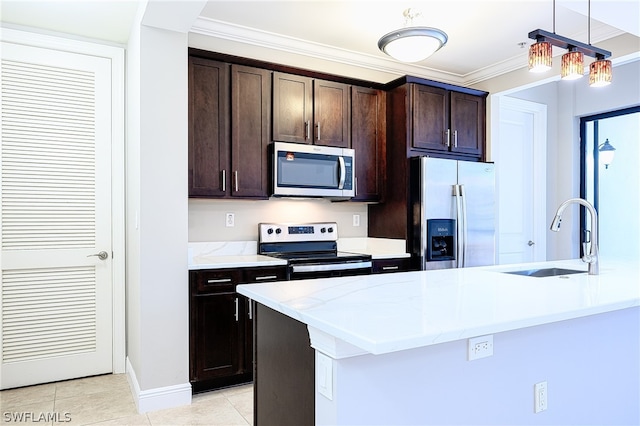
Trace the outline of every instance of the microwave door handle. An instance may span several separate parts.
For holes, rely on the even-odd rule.
[[[342,156],[338,157],[338,159],[339,164],[340,168],[340,178],[338,186],[338,189],[343,189],[346,177],[346,170],[344,158]]]

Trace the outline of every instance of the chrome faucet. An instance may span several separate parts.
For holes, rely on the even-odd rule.
[[[558,232],[559,230],[563,212],[568,205],[574,203],[580,204],[586,207],[590,214],[591,220],[591,239],[589,253],[587,255],[587,243],[584,243],[583,248],[584,254],[582,258],[583,262],[588,263],[588,275],[599,275],[598,252],[598,245],[597,241],[598,237],[598,223],[597,212],[591,203],[581,198],[571,198],[562,203],[558,208],[555,216],[550,227],[551,231]]]

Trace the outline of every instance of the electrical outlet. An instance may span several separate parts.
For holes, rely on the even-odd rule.
[[[360,215],[358,214],[354,214],[353,217],[353,226],[355,227],[359,227],[360,225]]]
[[[469,361],[478,359],[488,357],[493,355],[493,335],[486,335],[488,336],[483,336],[472,338],[468,340],[468,359]]]
[[[548,406],[548,399],[547,382],[543,381],[534,385],[534,409],[535,413],[538,413],[547,410]]]
[[[226,213],[225,218],[225,223],[226,227],[234,227],[235,225],[235,217],[234,213]]]

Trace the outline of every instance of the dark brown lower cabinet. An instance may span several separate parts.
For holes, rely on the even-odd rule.
[[[236,292],[236,284],[284,280],[286,276],[286,267],[270,267],[264,268],[230,269],[190,271],[190,382],[195,393],[253,381],[253,312],[248,299]]]
[[[300,322],[256,302],[255,333],[254,424],[258,426],[267,426],[271,425],[288,426],[313,425],[315,421],[315,350],[311,348],[307,326]]]
[[[375,259],[373,262],[373,274],[387,273],[402,272],[418,269],[413,267],[413,263],[410,257],[404,258]]]

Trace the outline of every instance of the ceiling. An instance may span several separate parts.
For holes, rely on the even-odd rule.
[[[382,68],[403,67],[378,50],[377,41],[384,34],[404,26],[403,10],[410,7],[422,13],[412,24],[439,28],[447,33],[449,41],[442,49],[426,60],[410,65],[462,81],[477,80],[525,66],[527,46],[532,42],[526,35],[536,28],[553,31],[554,3],[550,0],[454,0],[320,1],[237,1],[210,0],[206,2],[189,2],[199,8],[205,3],[190,31],[258,45],[268,40],[271,46],[285,46],[295,53],[321,55],[326,59]],[[123,44],[127,42],[139,2],[127,0],[48,0],[1,0],[2,23],[32,27]],[[640,37],[640,0],[591,0],[591,43],[595,45],[610,38],[626,33]],[[557,0],[555,8],[556,33],[585,43],[589,41],[588,27],[588,0]],[[167,0],[149,0],[158,3],[168,4]],[[175,3],[182,7],[188,0]]]

